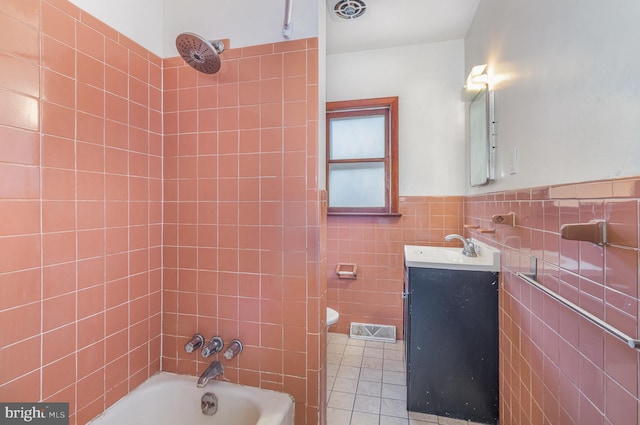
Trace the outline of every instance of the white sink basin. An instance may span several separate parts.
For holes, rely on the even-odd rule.
[[[477,257],[468,257],[462,254],[462,248],[434,247],[426,246],[404,245],[404,251],[405,265],[409,267],[431,268],[457,270],[482,271],[487,271],[496,272],[500,271],[500,251],[483,243],[473,240],[476,247]]]

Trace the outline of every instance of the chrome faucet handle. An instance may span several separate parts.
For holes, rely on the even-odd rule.
[[[185,345],[184,348],[187,353],[190,353],[199,348],[204,344],[204,337],[199,333],[195,333],[191,338]]]
[[[238,355],[243,349],[243,346],[241,341],[237,339],[233,339],[224,354],[224,356],[227,360],[231,360],[234,356]]]
[[[202,357],[207,357],[222,350],[224,343],[221,337],[215,336],[202,348],[201,353]]]
[[[465,255],[471,257],[476,257],[477,255],[475,243],[470,239],[467,239],[467,244],[464,251],[465,251]]]
[[[454,239],[460,240],[463,244],[463,249],[462,254],[469,257],[476,257],[477,255],[475,249],[475,245],[471,239],[468,239],[460,235],[456,234],[450,234],[445,236],[445,241],[449,242]]]

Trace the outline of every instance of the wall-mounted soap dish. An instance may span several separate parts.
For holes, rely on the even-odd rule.
[[[339,263],[336,267],[336,273],[340,279],[357,279],[357,264],[351,263]]]
[[[496,230],[494,229],[480,228],[479,231],[480,233],[487,234],[494,234]]]
[[[506,214],[497,214],[493,215],[491,219],[494,223],[499,224],[510,225],[511,227],[515,227],[515,214],[514,212],[510,212]]]

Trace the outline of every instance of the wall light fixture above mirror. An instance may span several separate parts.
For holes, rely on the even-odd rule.
[[[487,71],[487,64],[473,66],[467,77],[461,93],[461,100],[465,102],[471,102],[478,94],[482,89],[486,88],[489,82]]]

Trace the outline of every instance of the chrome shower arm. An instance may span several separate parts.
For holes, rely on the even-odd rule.
[[[286,39],[290,39],[292,35],[292,4],[293,0],[285,0],[285,9],[283,27],[283,37]]]

